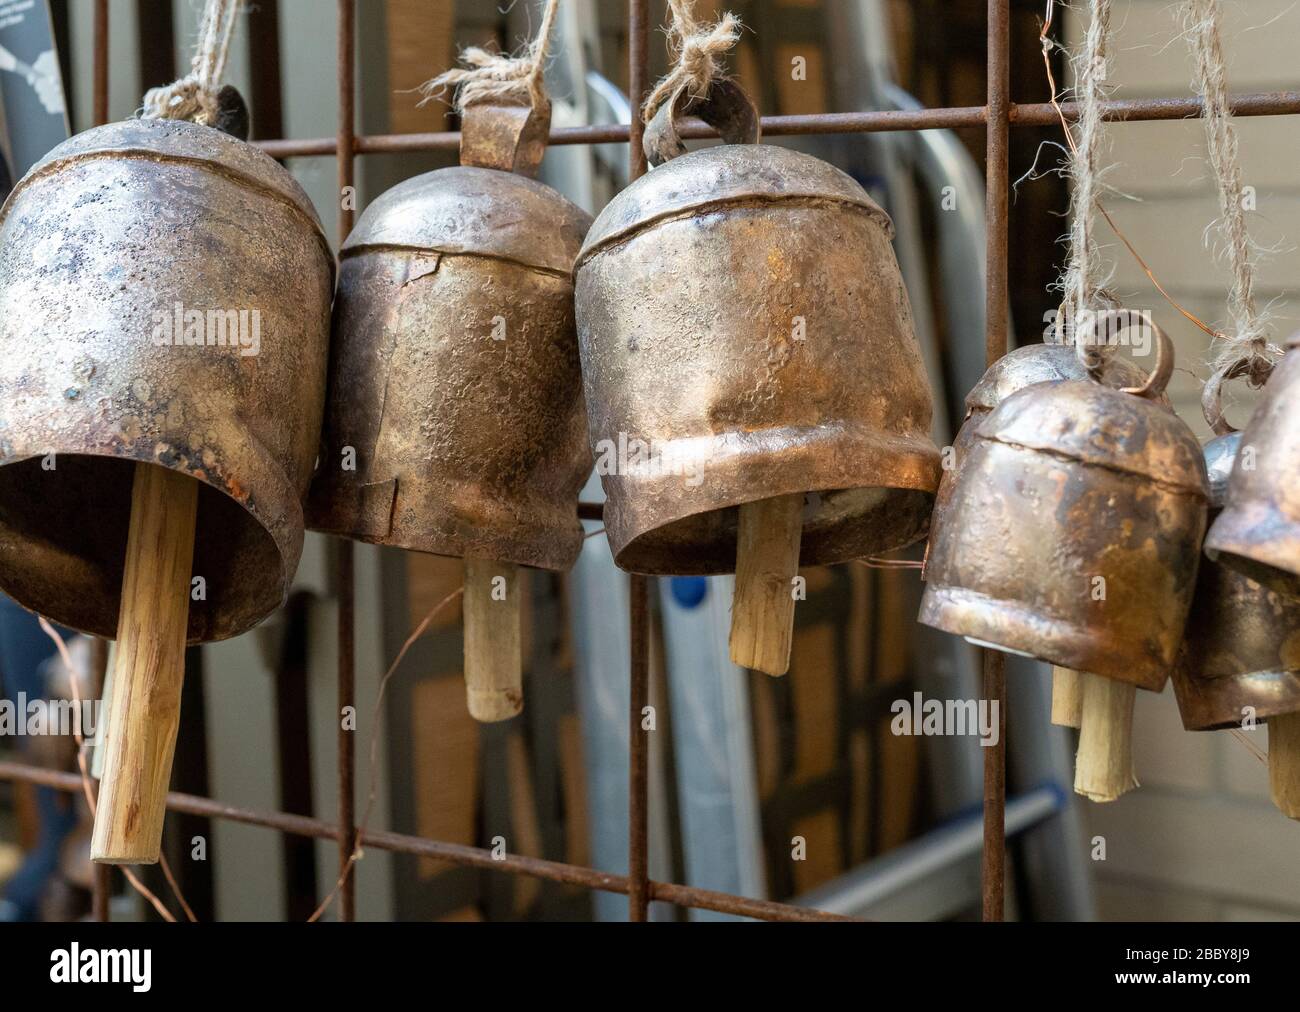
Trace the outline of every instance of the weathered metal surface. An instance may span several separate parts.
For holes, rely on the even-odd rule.
[[[308,197],[287,172],[259,150],[217,130],[184,122],[133,120],[86,131],[53,150],[16,188],[0,215],[0,587],[22,604],[67,625],[109,638],[116,632],[134,461],[155,462],[201,481],[193,571],[204,579],[206,596],[191,600],[188,635],[191,642],[224,638],[246,630],[282,603],[299,560],[303,535],[301,504],[319,444],[334,260]],[[162,344],[164,320],[176,331],[177,310],[192,343]]]
[[[1031,655],[1072,669],[1094,672],[1157,691],[1163,686],[1183,636],[1206,519],[1206,471],[1200,448],[1187,425],[1157,402],[1163,383],[1143,396],[1111,389],[1091,379],[1035,384],[1009,396],[978,426],[945,511],[943,533],[932,542],[920,620],[939,629]]]
[[[369,206],[343,248],[322,453],[307,507],[310,527],[366,541],[453,556],[473,556],[557,570],[570,568],[582,544],[576,495],[591,466],[574,327],[571,270],[591,218],[549,187],[511,172],[462,165],[425,174],[394,187]]]
[[[1300,578],[1293,578],[1287,592],[1266,588],[1221,561],[1202,560],[1184,641],[1172,677],[1183,724],[1189,731],[1241,726],[1248,716],[1262,723],[1269,717],[1300,710]],[[1204,447],[1210,488],[1211,522],[1226,501],[1229,480],[1242,440],[1242,433],[1233,432],[1213,439]]]
[[[985,417],[1007,397],[1020,390],[1037,383],[1085,379],[1087,373],[1073,346],[1034,344],[1012,350],[992,365],[966,397],[966,415],[947,455],[930,522],[929,543],[944,536],[946,510],[961,475],[961,469],[979,426]],[[1101,383],[1116,388],[1139,385],[1145,379],[1142,370],[1128,359],[1117,355],[1105,359]],[[1167,395],[1161,393],[1156,402],[1172,411]],[[928,553],[923,578],[928,571]]]
[[[799,558],[806,564],[830,563],[900,547],[923,537],[939,473],[938,451],[929,438],[932,403],[885,212],[846,174],[807,154],[761,145],[724,145],[677,157],[628,187],[598,216],[577,262],[576,303],[592,444],[607,496],[604,521],[618,566],[644,573],[721,573],[735,570],[738,504],[787,494],[808,493]]]
[[[535,178],[546,150],[551,118],[551,107],[549,101],[539,108],[528,106],[475,106],[466,112],[463,119],[460,149],[461,165],[497,169]]]
[[[1285,357],[1268,380],[1262,400],[1242,433],[1240,452],[1229,483],[1227,504],[1213,524],[1206,541],[1207,554],[1268,587],[1287,592],[1295,575],[1300,574],[1300,483],[1295,479],[1300,467],[1300,338],[1292,337]]]

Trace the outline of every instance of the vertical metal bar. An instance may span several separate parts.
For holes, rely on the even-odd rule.
[[[344,922],[355,920],[355,868],[348,874],[349,864],[355,845],[355,809],[354,786],[355,760],[355,730],[345,729],[342,714],[349,708],[355,709],[355,588],[353,543],[340,537],[336,542],[338,592],[338,720],[338,810],[340,874],[346,876],[340,892],[339,920]],[[355,136],[355,0],[338,0],[338,132],[339,240],[340,246],[352,229],[355,203],[351,189],[354,185]]]
[[[642,923],[648,919],[648,735],[642,728],[642,712],[648,704],[649,684],[649,622],[648,577],[634,573],[630,578],[630,686],[629,721],[629,921]],[[629,137],[629,177],[633,181],[645,174],[647,166],[642,144],[644,126],[641,114],[641,105],[648,90],[648,0],[628,0],[629,87],[632,109]]]
[[[94,125],[107,124],[109,115],[108,94],[109,67],[108,62],[109,28],[108,13],[108,0],[95,0],[93,20],[93,113]]]
[[[649,662],[649,630],[648,577],[634,573],[630,578],[630,696],[629,719],[629,920],[635,922],[647,921],[648,913],[648,734],[642,727],[643,711],[648,702]]]
[[[986,361],[990,365],[1006,353],[1008,342],[1008,203],[1009,173],[1008,154],[1010,101],[1009,49],[1010,43],[1009,0],[988,0],[986,172],[987,273],[986,282]],[[1006,700],[1005,657],[1001,652],[985,650],[983,654],[983,696],[995,704],[999,718],[999,733],[996,745],[984,749],[984,774],[983,785],[984,824],[982,874],[982,909],[984,921],[1002,921],[1004,913],[1005,870],[1005,812]]]

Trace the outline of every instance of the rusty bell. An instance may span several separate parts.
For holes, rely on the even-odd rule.
[[[927,625],[1075,670],[1089,671],[1158,691],[1165,682],[1183,636],[1206,519],[1206,471],[1199,444],[1184,422],[1158,402],[1173,365],[1168,339],[1157,329],[1161,352],[1156,374],[1140,387],[1117,390],[1090,379],[1035,384],[1007,397],[978,426],[943,517],[943,531],[932,541],[920,618]]]
[[[577,318],[593,450],[606,493],[605,524],[614,559],[623,569],[648,573],[721,573],[735,570],[738,504],[801,492],[808,493],[799,558],[806,566],[835,562],[901,547],[924,536],[940,469],[937,449],[930,438],[932,402],[902,278],[891,246],[892,224],[883,210],[845,173],[810,155],[764,144],[731,143],[675,156],[629,186],[601,212],[583,246],[576,269]]]
[[[0,213],[0,589],[60,623],[104,637],[115,637],[135,461],[163,465],[200,481],[193,571],[204,578],[204,592],[189,602],[189,641],[221,640],[251,627],[283,602],[300,556],[303,538],[302,503],[318,448],[335,259],[310,201],[288,172],[261,151],[221,130],[179,121],[132,120],[86,131],[55,148],[20,181]]]
[[[1265,587],[1237,569],[1224,563],[1223,558],[1202,561],[1185,637],[1172,678],[1184,727],[1190,731],[1240,727],[1249,714],[1262,724],[1267,718],[1300,711],[1300,578],[1294,577],[1281,588]],[[1243,433],[1216,426],[1223,433],[1206,443],[1205,457],[1209,478],[1211,522],[1227,501],[1229,481],[1244,438]]]
[[[314,529],[375,543],[458,557],[470,556],[555,570],[569,569],[582,546],[576,496],[591,467],[573,313],[572,267],[591,218],[557,191],[519,172],[535,172],[545,146],[543,119],[522,109],[474,108],[466,113],[462,161],[482,160],[420,175],[389,190],[366,209],[342,249],[325,423],[319,467],[308,502],[308,524]]]
[[[1206,541],[1206,553],[1258,581],[1286,593],[1300,573],[1300,482],[1295,481],[1300,462],[1300,412],[1295,405],[1300,394],[1300,333],[1288,341],[1286,355],[1267,382],[1263,398],[1242,433],[1240,453],[1228,484],[1226,504],[1211,528]]]

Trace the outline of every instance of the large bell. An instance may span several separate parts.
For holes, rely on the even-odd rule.
[[[1300,389],[1300,333],[1288,340],[1286,356],[1269,377],[1262,399],[1241,436],[1241,451],[1228,484],[1226,506],[1216,519],[1206,539],[1206,553],[1262,583],[1285,592],[1300,572],[1300,482],[1295,481],[1300,462],[1300,409],[1296,408]]]
[[[533,179],[545,147],[550,108],[473,106],[465,111],[460,165],[431,172],[395,186],[367,208],[343,248],[321,460],[308,502],[309,525],[316,529],[365,541],[467,559],[464,607],[470,713],[480,720],[504,720],[521,708],[518,565],[565,571],[576,561],[583,540],[576,499],[591,466],[574,321],[572,267],[591,218],[556,191]]]
[[[727,143],[666,160],[617,196],[599,215],[579,255],[576,272],[577,319],[593,449],[606,494],[605,526],[614,559],[621,568],[642,573],[708,574],[736,569],[739,505],[812,492],[802,504],[802,534],[796,539],[800,564],[832,563],[904,546],[924,536],[940,470],[938,451],[929,437],[932,401],[900,272],[891,246],[892,224],[883,210],[845,173],[810,155],[766,144]],[[722,124],[724,139],[757,139],[756,116],[745,125]],[[709,101],[748,103],[728,81],[716,81]],[[683,112],[711,113],[678,97],[666,109],[669,122]]]
[[[1075,670],[1094,673],[1157,691],[1164,685],[1182,637],[1193,588],[1206,515],[1206,473],[1200,447],[1187,425],[1157,402],[1173,365],[1166,338],[1158,331],[1161,353],[1156,375],[1140,388],[1112,389],[1090,379],[1035,384],[1007,397],[979,425],[944,513],[942,533],[932,541],[920,620],[934,627]]]
[[[66,625],[111,639],[117,630],[135,461],[154,464],[198,479],[193,569],[204,585],[190,600],[187,635],[190,643],[231,637],[255,624],[283,602],[299,559],[303,537],[302,503],[318,448],[334,269],[333,257],[310,200],[286,170],[256,148],[220,130],[175,120],[132,120],[85,131],[54,149],[20,181],[0,213],[0,586],[22,604]]]
[[[1172,678],[1184,727],[1189,730],[1206,730],[1242,726],[1250,717],[1258,721],[1300,711],[1300,577],[1293,580],[1289,594],[1265,587],[1221,561],[1202,562],[1185,637]],[[1211,519],[1223,508],[1231,473],[1243,439],[1242,432],[1227,432],[1206,443],[1205,458],[1209,476]]]

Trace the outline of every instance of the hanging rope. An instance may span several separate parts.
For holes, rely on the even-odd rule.
[[[1086,321],[1106,299],[1102,292],[1105,273],[1094,235],[1094,228],[1100,207],[1101,185],[1097,175],[1103,147],[1101,104],[1104,98],[1109,56],[1111,0],[1091,0],[1091,14],[1082,49],[1075,63],[1080,114],[1076,127],[1077,138],[1071,146],[1070,172],[1073,182],[1070,256],[1061,285],[1064,292],[1063,313],[1073,324],[1076,347],[1081,360],[1090,365],[1098,363],[1107,346],[1102,335],[1095,335],[1095,340],[1079,341],[1079,335],[1093,331]]]
[[[144,97],[141,118],[189,120],[204,125],[214,125],[218,118],[218,94],[224,74],[236,17],[244,0],[207,0],[192,58],[190,73],[167,86],[150,89]]]
[[[685,86],[692,100],[706,98],[712,81],[718,77],[720,70],[717,58],[726,54],[739,39],[742,25],[736,16],[727,11],[714,25],[701,27],[694,15],[694,0],[668,0],[672,19],[669,29],[669,51],[676,63],[670,72],[657,83],[643,106],[642,114],[645,122],[649,123],[661,104]]]
[[[1203,102],[1208,155],[1219,193],[1220,216],[1213,225],[1222,233],[1232,274],[1232,283],[1228,298],[1228,312],[1233,333],[1219,336],[1223,339],[1214,361],[1214,370],[1223,377],[1231,374],[1245,376],[1253,387],[1263,386],[1282,351],[1268,342],[1266,322],[1257,309],[1254,292],[1254,264],[1257,250],[1250,238],[1245,219],[1245,199],[1236,133],[1230,117],[1225,59],[1221,42],[1221,14],[1219,0],[1186,0],[1184,23],[1195,65],[1195,83]]]
[[[543,108],[547,102],[544,86],[545,62],[558,11],[559,0],[548,0],[537,35],[520,56],[513,57],[474,46],[462,51],[460,59],[471,67],[449,69],[418,88],[422,96],[420,105],[441,96],[447,88],[455,88],[454,108],[459,114],[473,104],[486,103],[529,106],[535,109]]]

